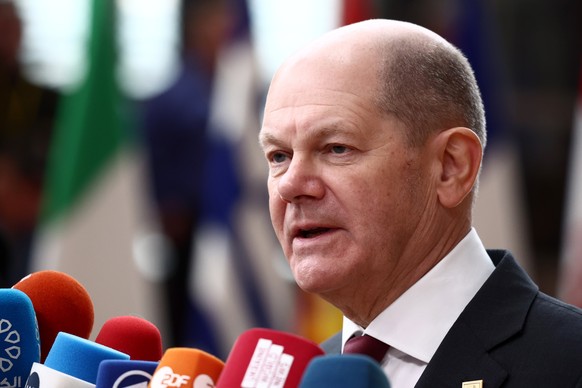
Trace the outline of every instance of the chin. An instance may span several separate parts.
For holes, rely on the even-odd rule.
[[[318,274],[311,272],[309,274],[305,274],[295,273],[295,279],[298,286],[304,291],[309,293],[318,294],[323,294],[329,291],[333,283],[333,279],[330,278],[329,274]]]

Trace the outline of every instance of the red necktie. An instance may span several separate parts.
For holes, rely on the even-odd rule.
[[[368,335],[360,335],[362,336],[352,337],[345,343],[343,354],[362,354],[370,356],[374,359],[379,363],[381,362],[388,350],[389,346],[375,338]]]

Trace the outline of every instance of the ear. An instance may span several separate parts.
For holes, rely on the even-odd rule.
[[[440,175],[437,182],[437,193],[440,203],[447,208],[452,208],[458,206],[471,191],[476,181],[481,165],[483,152],[481,142],[475,133],[468,128],[460,127],[456,127],[444,131],[437,135],[435,142],[440,170]]]

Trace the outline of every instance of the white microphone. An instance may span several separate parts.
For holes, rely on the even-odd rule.
[[[34,363],[27,381],[25,388],[88,388],[95,387],[99,365],[103,360],[120,359],[129,359],[129,355],[71,334],[59,332],[48,354],[44,364]]]

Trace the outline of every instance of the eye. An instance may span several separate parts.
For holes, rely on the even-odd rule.
[[[274,152],[270,155],[270,159],[272,163],[279,164],[283,163],[287,160],[288,156],[288,155],[282,152]]]
[[[334,154],[343,154],[347,152],[349,148],[343,145],[339,145],[335,144],[337,145],[331,145],[330,148],[330,152]]]

